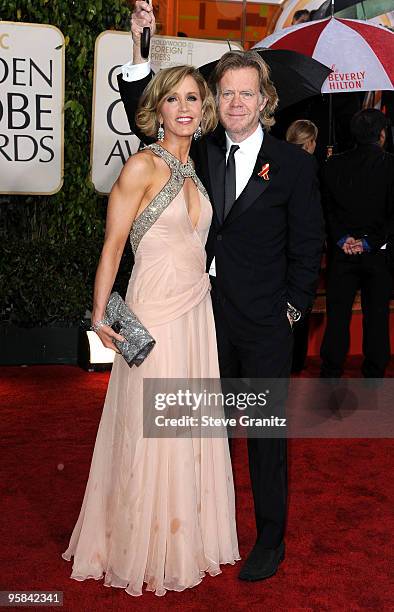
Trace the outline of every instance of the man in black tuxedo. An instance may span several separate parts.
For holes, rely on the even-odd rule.
[[[375,109],[366,109],[355,114],[351,122],[351,130],[358,145],[354,149],[332,157],[327,161],[323,173],[330,248],[329,269],[327,288],[327,325],[321,349],[322,364],[321,375],[325,377],[341,377],[349,345],[349,328],[356,291],[361,288],[363,319],[363,344],[364,360],[362,371],[365,377],[383,377],[390,358],[389,306],[392,284],[389,261],[394,231],[394,156],[384,150],[387,121],[383,113]]]
[[[209,194],[213,207],[213,219],[207,243],[208,269],[214,275],[212,296],[217,334],[220,371],[223,378],[287,378],[290,374],[292,355],[292,323],[303,315],[312,304],[318,277],[323,236],[321,212],[315,167],[310,155],[294,146],[274,139],[268,132],[277,102],[276,90],[270,81],[266,65],[256,53],[229,52],[223,57],[216,69],[216,96],[221,127],[196,143],[191,152],[197,171]],[[286,439],[248,438],[249,464],[256,516],[257,537],[255,545],[238,576],[244,580],[259,580],[273,576],[284,557],[284,537],[287,500]],[[132,21],[134,66],[125,65],[118,79],[119,87],[131,128],[140,137],[134,118],[139,98],[151,77],[146,62],[143,66],[139,50],[139,38],[143,26],[154,26],[153,11],[146,2],[137,2]]]

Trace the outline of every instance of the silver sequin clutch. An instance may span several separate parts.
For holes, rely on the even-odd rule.
[[[110,296],[106,309],[104,320],[105,324],[113,327],[116,332],[122,335],[125,339],[124,341],[114,340],[115,344],[130,367],[135,364],[139,366],[148,355],[156,343],[154,339],[132,311],[128,307],[122,298],[117,292],[113,292]]]

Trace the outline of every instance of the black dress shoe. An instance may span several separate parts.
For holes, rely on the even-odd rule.
[[[264,548],[257,542],[246,560],[239,574],[239,579],[247,581],[254,581],[263,580],[273,576],[277,571],[280,564],[285,559],[285,546],[283,540],[280,545],[275,549],[268,549]]]

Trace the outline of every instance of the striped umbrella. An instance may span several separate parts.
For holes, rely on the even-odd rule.
[[[357,20],[329,18],[324,20],[309,22],[284,29],[269,36],[258,43],[255,48],[261,47],[275,49],[284,49],[296,51],[312,57],[333,70],[323,84],[321,93],[332,93],[379,90],[394,90],[394,33],[383,27]]]

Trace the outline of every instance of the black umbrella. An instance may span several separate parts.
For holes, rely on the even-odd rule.
[[[276,88],[279,98],[279,103],[278,110],[281,110],[305,99],[321,93],[321,88],[323,83],[331,72],[331,69],[310,57],[294,51],[286,50],[282,50],[262,49],[254,49],[264,60],[270,67],[271,78]],[[217,60],[199,67],[199,70],[207,80],[208,80],[219,60]]]
[[[311,11],[311,21],[315,21],[318,19],[325,19],[331,16],[332,8],[337,16],[346,19],[371,19],[374,17],[393,10],[393,0],[369,0],[363,0],[361,3],[360,0],[335,0],[333,8],[332,5],[331,0],[326,0],[319,8],[314,11]]]
[[[311,12],[311,20],[317,20],[324,19],[331,16],[333,8],[335,13],[339,12],[359,4],[363,5],[365,3],[358,0],[335,0],[333,7],[332,4],[332,0],[327,0],[323,2],[319,8]],[[375,13],[379,15],[379,10]],[[357,18],[357,14],[353,17]],[[379,3],[373,2],[377,5]],[[371,4],[369,1],[367,4]],[[380,11],[383,12],[383,9]]]

